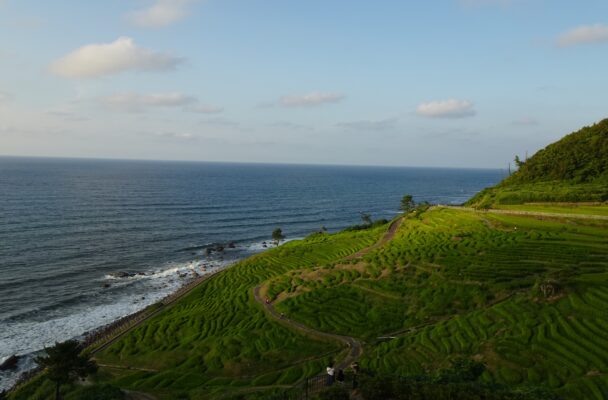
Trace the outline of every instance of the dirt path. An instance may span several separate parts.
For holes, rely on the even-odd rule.
[[[444,205],[439,205],[432,208],[444,208],[481,213],[503,214],[508,215],[533,216],[546,217],[572,218],[577,219],[582,219],[597,220],[608,221],[608,216],[599,215],[583,214],[561,213],[529,211],[516,210],[496,209],[481,210],[469,207]]]
[[[347,356],[336,365],[336,369],[344,369],[349,366],[361,356],[362,352],[362,343],[357,339],[353,337],[329,333],[316,330],[298,322],[282,316],[274,307],[272,303],[268,303],[262,298],[260,293],[261,285],[253,289],[254,298],[258,303],[262,305],[269,315],[280,322],[290,327],[320,338],[336,340],[346,344],[349,350]],[[371,246],[361,250],[343,259],[348,260],[362,257],[364,255],[380,247],[392,239],[395,235],[400,225],[403,218],[401,216],[391,224],[388,230],[380,240]]]
[[[156,400],[156,398],[148,394],[139,392],[131,391],[124,390],[124,391],[126,395],[126,399],[131,400]]]
[[[262,305],[269,315],[281,323],[290,327],[320,338],[336,340],[346,344],[349,349],[348,355],[339,363],[335,367],[339,369],[343,369],[349,366],[354,361],[359,358],[362,353],[362,346],[360,341],[352,337],[329,333],[316,330],[298,322],[282,316],[274,307],[272,303],[267,303],[261,298],[260,291],[260,286],[256,286],[253,290],[255,300]]]
[[[404,217],[400,217],[392,222],[388,230],[384,236],[377,242],[373,245],[369,247],[363,249],[351,255],[344,258],[344,260],[350,260],[354,259],[359,258],[380,247],[387,243],[388,241],[392,240],[396,233]]]

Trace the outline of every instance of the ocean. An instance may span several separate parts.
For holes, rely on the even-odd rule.
[[[395,217],[403,194],[412,194],[415,200],[446,204],[462,203],[483,188],[495,184],[505,176],[502,170],[383,167],[289,165],[25,158],[0,157],[0,362],[13,354],[21,355],[17,371],[0,371],[0,390],[12,385],[19,372],[33,367],[33,354],[55,342],[74,338],[136,311],[170,294],[197,274],[210,272],[265,249],[275,228],[280,227],[288,240],[302,238],[324,225],[331,233],[361,222],[360,213],[370,213],[374,219]]]

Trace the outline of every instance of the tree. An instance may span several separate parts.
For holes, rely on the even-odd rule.
[[[277,246],[279,245],[280,241],[285,239],[285,237],[283,234],[281,229],[280,228],[276,228],[272,233],[272,238],[275,242]]]
[[[361,218],[363,222],[364,225],[368,226],[372,225],[373,222],[370,214],[366,213],[361,213]]]
[[[524,165],[525,162],[520,160],[519,156],[517,155],[516,154],[514,161],[517,167],[520,168]]]
[[[82,354],[82,347],[78,341],[72,340],[61,343],[56,343],[54,347],[45,348],[46,356],[38,356],[35,360],[39,365],[46,369],[49,379],[55,383],[56,387],[55,399],[60,400],[60,391],[61,385],[68,384],[79,378],[83,378],[97,371],[97,366],[94,361],[90,360],[90,355],[86,354]]]
[[[409,195],[404,195],[402,199],[401,200],[401,204],[400,206],[401,210],[407,213],[414,209],[416,205],[415,201],[413,200],[413,196],[408,194]]]

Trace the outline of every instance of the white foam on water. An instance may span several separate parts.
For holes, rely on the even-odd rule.
[[[83,307],[74,309],[69,315],[44,321],[3,321],[0,333],[0,359],[4,360],[13,355],[21,356],[18,367],[15,371],[0,371],[0,390],[6,389],[14,385],[21,373],[35,367],[34,356],[44,348],[66,340],[82,337],[83,333],[92,331],[138,311],[161,300],[177,290],[196,276],[193,272],[202,275],[215,271],[229,264],[220,260],[208,260],[168,264],[168,268],[160,269],[149,274],[120,278],[109,276],[104,277],[114,287],[121,287],[122,280],[129,284],[139,280],[143,286],[135,293],[123,293],[111,303],[99,305],[83,305]]]

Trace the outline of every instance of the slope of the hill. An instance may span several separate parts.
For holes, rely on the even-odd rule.
[[[486,367],[481,381],[516,388],[531,386],[546,388],[568,399],[608,400],[608,257],[608,220],[600,219],[503,214],[446,208],[435,208],[403,220],[393,239],[357,258],[345,257],[375,243],[387,228],[311,236],[248,259],[204,283],[177,304],[126,335],[97,356],[102,370],[93,380],[163,399],[212,399],[235,395],[244,399],[285,390],[307,377],[322,374],[330,358],[341,360],[345,353],[339,343],[309,334],[273,319],[253,297],[253,289],[259,287],[277,311],[311,330],[353,337],[363,346],[360,365],[371,373],[406,376],[430,373],[449,366],[454,359],[463,358],[482,362]],[[46,399],[54,387],[41,378],[11,395],[11,399]],[[69,397],[79,388],[64,387]]]
[[[497,204],[516,204],[528,202],[599,202],[608,200],[608,118],[591,126],[583,128],[542,149],[520,165],[518,170],[495,187],[486,189],[467,202],[468,205],[484,208]]]
[[[382,236],[388,226],[381,226],[372,229],[334,234],[313,235],[307,239],[290,242],[243,261],[218,274],[202,284],[174,305],[124,336],[101,353],[95,355],[101,367],[94,381],[109,382],[123,389],[151,394],[157,399],[213,399],[221,394],[246,388],[270,386],[287,387],[304,378],[318,374],[332,357],[338,357],[343,349],[341,342],[320,339],[287,328],[266,316],[261,305],[254,300],[252,288],[266,280],[293,269],[308,268],[333,262],[373,244]],[[46,400],[52,397],[54,385],[44,378],[34,380],[10,395],[9,399]],[[65,385],[62,389],[69,394],[78,388]]]
[[[308,326],[324,331],[357,336],[366,342],[361,361],[363,367],[375,372],[406,376],[431,372],[447,366],[453,357],[466,357],[482,362],[488,368],[482,377],[485,382],[515,386],[530,385],[550,388],[567,399],[608,399],[608,280],[608,220],[509,215],[451,209],[435,209],[403,222],[394,239],[381,248],[349,263],[293,271],[274,277],[266,283],[268,292],[275,300],[277,309]]]

